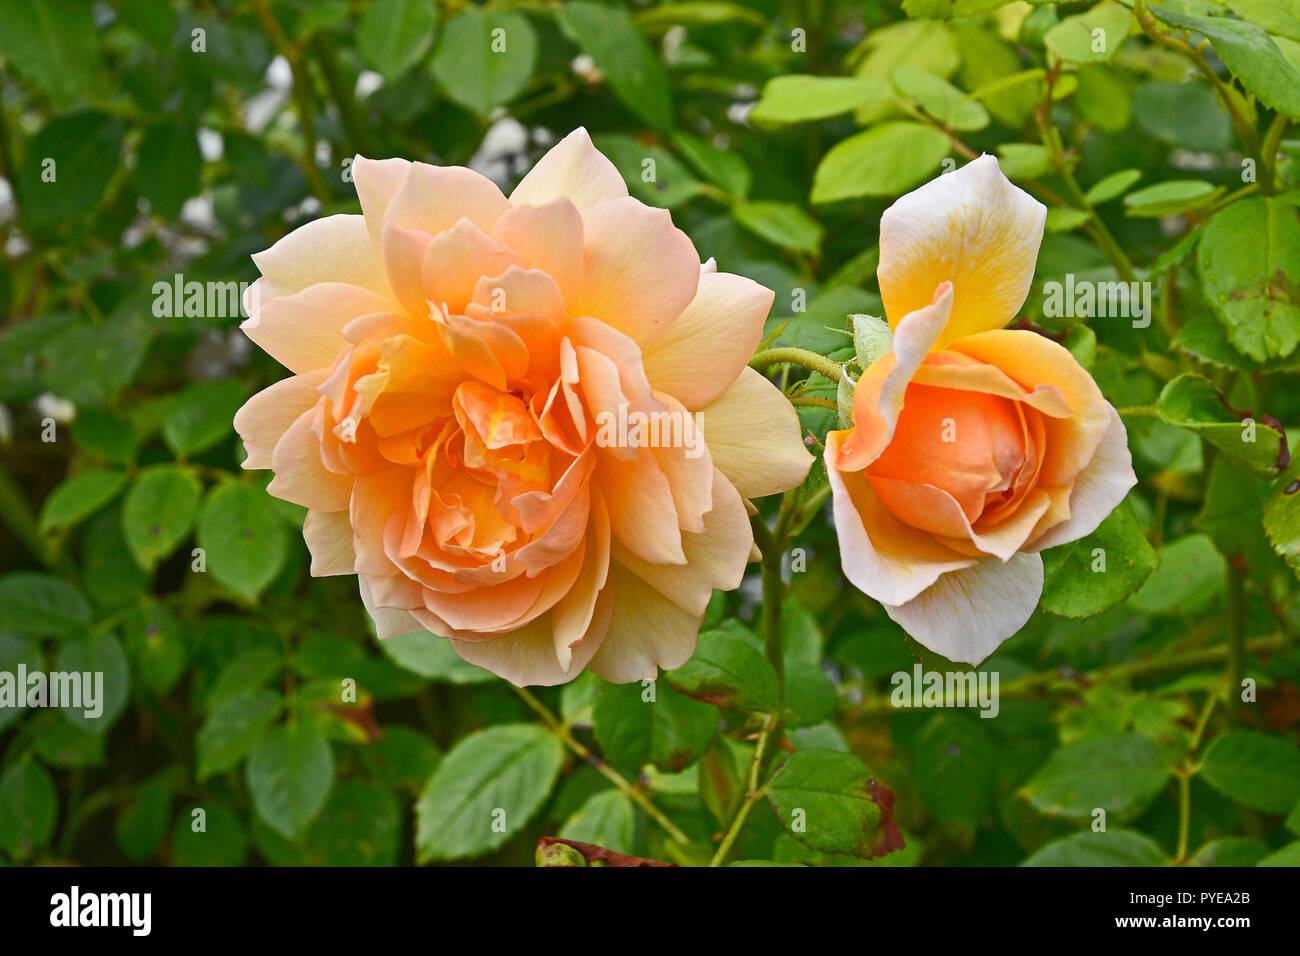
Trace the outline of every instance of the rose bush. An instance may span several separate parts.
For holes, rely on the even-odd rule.
[[[802,481],[811,463],[794,410],[775,387],[745,364],[759,340],[774,293],[751,280],[702,266],[693,244],[665,212],[630,198],[622,176],[579,128],[551,150],[506,198],[492,181],[469,169],[357,158],[353,166],[362,215],[334,215],[303,226],[254,258],[263,276],[249,289],[244,333],[295,374],[251,398],[234,420],[249,453],[243,467],[275,470],[268,492],[309,509],[303,526],[315,575],[355,574],[381,639],[423,628],[450,640],[458,655],[519,685],[564,683],[588,668],[614,683],[650,678],[689,659],[711,593],[738,587],[753,545],[744,498],[782,492]],[[639,414],[678,424],[677,442],[637,445],[604,425]],[[692,441],[698,420],[705,441]]]

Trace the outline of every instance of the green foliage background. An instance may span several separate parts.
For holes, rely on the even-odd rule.
[[[0,862],[389,864],[419,860],[531,863],[538,836],[556,835],[682,864],[708,862],[731,827],[730,860],[891,865],[948,864],[1300,863],[1300,653],[1294,644],[1300,516],[1283,434],[1300,416],[1300,139],[1300,5],[1294,0],[1168,0],[1166,7],[955,0],[630,3],[390,0],[0,1],[0,172],[7,184],[0,368],[5,433],[0,488],[0,668],[104,670],[108,700],[99,721],[56,711],[0,709]],[[374,640],[351,578],[309,578],[299,509],[264,495],[265,473],[243,473],[230,417],[246,398],[284,373],[207,307],[155,318],[155,281],[252,281],[251,254],[316,215],[359,211],[346,168],[353,153],[478,166],[510,186],[552,140],[583,124],[645,202],[667,206],[706,257],[777,290],[771,341],[853,361],[848,314],[881,312],[874,277],[878,216],[895,197],[980,152],[997,153],[1006,174],[1052,207],[1025,322],[1065,341],[1124,415],[1141,484],[1091,539],[1048,553],[1043,609],[983,667],[1001,675],[1000,714],[893,708],[888,676],[913,665],[954,670],[914,644],[840,574],[820,464],[779,518],[798,557],[785,605],[786,740],[768,740],[776,679],[763,654],[757,583],[713,600],[697,658],[647,691],[592,678],[522,697],[427,635]],[[1152,322],[1044,316],[1044,283],[1149,280]],[[818,440],[835,422],[833,383],[787,366],[778,375]],[[885,785],[905,847],[873,861],[891,831]],[[770,780],[756,738],[786,761]]]

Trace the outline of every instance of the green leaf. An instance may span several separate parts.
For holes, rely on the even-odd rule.
[[[1050,232],[1068,232],[1081,226],[1090,220],[1091,214],[1085,210],[1062,207],[1054,207],[1048,211],[1044,227]]]
[[[1073,819],[1088,819],[1097,809],[1126,817],[1135,815],[1163,789],[1170,777],[1170,769],[1151,740],[1136,734],[1120,734],[1080,739],[1057,750],[1023,787],[1021,792],[1037,810],[1045,814]]]
[[[20,665],[24,666],[29,673],[44,670],[44,659],[38,643],[34,640],[28,640],[0,630],[0,671],[16,675]],[[25,715],[26,709],[15,706],[1,706],[0,711],[0,732]],[[19,691],[15,680],[15,692]]]
[[[1150,80],[1139,83],[1133,93],[1132,112],[1139,129],[1163,141],[1198,151],[1223,152],[1231,146],[1234,135],[1231,119],[1218,103],[1217,95],[1207,83],[1198,78],[1184,82],[1172,82],[1165,80]]]
[[[0,53],[27,79],[52,96],[59,104],[68,105],[88,90],[98,58],[95,25],[91,5],[75,0],[44,0],[34,3],[29,0],[0,0]]]
[[[854,756],[830,750],[809,749],[796,752],[786,760],[765,788],[768,799],[782,824],[796,839],[815,850],[826,853],[846,853],[865,858],[882,855],[901,845],[901,839],[892,818],[892,794],[875,780],[869,768]]]
[[[683,2],[670,2],[641,10],[634,15],[634,21],[640,28],[665,31],[675,26],[702,26],[735,22],[741,22],[760,27],[767,25],[767,20],[762,13],[738,3],[726,2],[722,0],[683,0]]]
[[[538,39],[528,19],[519,13],[508,11],[485,12],[471,6],[465,8],[447,23],[440,36],[432,65],[434,75],[453,100],[483,116],[517,96],[529,83],[537,61]]]
[[[54,117],[29,141],[25,150],[26,159],[18,174],[17,194],[23,219],[41,228],[80,221],[94,208],[107,187],[117,167],[124,131],[121,122],[102,112],[80,111]],[[52,70],[53,74],[62,73],[64,68],[61,63]]]
[[[625,180],[631,195],[650,205],[666,208],[673,208],[700,195],[706,188],[680,160],[661,146],[643,143],[631,136],[620,134],[598,134],[594,139],[595,146],[613,163]]]
[[[257,812],[273,829],[288,839],[294,840],[322,809],[334,779],[334,761],[328,741],[321,734],[297,724],[276,727],[260,739],[250,753],[246,766],[247,783]]]
[[[1275,199],[1253,197],[1229,204],[1209,219],[1198,247],[1198,270],[1205,296],[1228,332],[1229,339],[1236,348],[1258,361],[1291,355],[1300,343],[1300,236],[1300,211]]]
[[[1004,175],[1011,179],[1035,179],[1047,174],[1051,167],[1051,157],[1046,147],[1038,144],[1005,143],[998,146],[999,165]]]
[[[793,728],[811,726],[823,722],[833,714],[838,703],[838,694],[834,684],[818,665],[801,660],[792,660],[787,656],[785,663],[786,675],[786,724]]]
[[[174,793],[172,775],[168,770],[164,770],[146,780],[138,789],[133,799],[115,820],[114,833],[118,844],[132,861],[141,862],[156,852],[165,837]]]
[[[1040,606],[1050,613],[1065,617],[1086,618],[1100,613],[1124,600],[1140,588],[1158,565],[1158,559],[1127,504],[1121,504],[1090,534],[1069,544],[1047,550],[1043,553],[1044,583]]]
[[[1126,38],[1131,24],[1131,14],[1124,6],[1114,2],[1103,2],[1084,13],[1066,18],[1043,35],[1043,43],[1051,57],[1073,63],[1096,63],[1110,60]]]
[[[202,805],[191,805],[176,817],[172,832],[171,848],[173,865],[182,867],[205,866],[238,866],[244,862],[247,852],[247,837],[238,817],[225,805],[214,800],[205,800]],[[195,816],[195,810],[203,810],[202,816]],[[203,829],[195,830],[201,819]]]
[[[1223,451],[1225,455],[1256,475],[1270,477],[1278,473],[1282,438],[1280,430],[1244,418],[1229,407],[1219,392],[1209,380],[1194,373],[1184,373],[1171,381],[1164,387],[1155,405],[1158,416],[1167,423],[1188,429]]]
[[[281,710],[282,702],[277,694],[265,690],[249,691],[227,699],[213,709],[198,732],[196,746],[198,758],[197,779],[201,782],[210,776],[230,769],[239,763],[252,749]]]
[[[306,865],[342,866],[395,866],[398,861],[402,836],[402,810],[392,793],[380,786],[356,780],[341,781],[333,790],[322,811],[301,840]]]
[[[1300,493],[1300,456],[1298,456],[1273,487],[1263,505],[1263,527],[1272,548],[1285,559],[1294,572],[1300,575]]]
[[[176,394],[162,420],[163,437],[176,456],[187,456],[204,450],[233,434],[233,417],[245,400],[245,391],[241,382],[231,379],[189,385]]]
[[[128,660],[119,640],[112,633],[100,632],[64,642],[55,659],[55,669],[62,672],[102,675],[102,689],[97,678],[94,683],[99,696],[92,707],[62,707],[62,715],[72,724],[89,733],[103,733],[114,724],[125,708],[128,701],[131,682]],[[83,704],[90,705],[88,691],[83,688]]]
[[[828,77],[805,75],[790,75],[772,78],[765,84],[761,97],[749,115],[749,121],[760,128],[823,119],[871,104],[888,101],[893,97],[889,85],[878,80],[852,77]]]
[[[1023,862],[1022,866],[1084,867],[1147,867],[1168,865],[1169,861],[1165,854],[1149,836],[1133,831],[1113,828],[1102,832],[1084,831],[1048,844],[1040,849]]]
[[[632,802],[625,794],[616,789],[607,789],[592,795],[561,827],[558,835],[562,838],[596,845],[612,851],[627,854],[632,854],[635,831],[635,814]]]
[[[127,493],[122,510],[122,527],[127,545],[139,566],[146,571],[152,571],[158,561],[170,555],[189,533],[198,507],[201,490],[200,484],[191,473],[167,466],[156,466],[143,471]]]
[[[747,196],[753,176],[750,167],[735,148],[722,149],[700,138],[677,130],[672,136],[673,145],[696,171],[733,196],[742,197]]]
[[[1129,602],[1130,607],[1147,614],[1191,614],[1205,608],[1223,588],[1227,569],[1226,562],[1209,537],[1203,534],[1193,534],[1164,545],[1158,551],[1160,564]]]
[[[382,738],[360,751],[362,760],[370,775],[387,786],[417,791],[437,767],[442,755],[438,747],[430,741],[424,733],[402,725],[384,727]]]
[[[563,757],[563,748],[557,739],[540,726],[528,724],[507,724],[490,727],[463,738],[445,757],[425,787],[416,807],[417,827],[416,847],[420,862],[457,859],[482,854],[498,846],[527,824],[545,800],[555,783]]]
[[[900,95],[916,102],[928,114],[945,127],[960,131],[974,131],[986,127],[991,120],[984,106],[944,79],[912,63],[902,63],[894,70],[891,78],[894,86]]]
[[[20,571],[0,576],[0,630],[33,637],[61,636],[85,627],[90,621],[90,609],[80,590],[70,583],[43,573]]]
[[[778,705],[779,691],[776,675],[768,661],[745,639],[720,630],[701,632],[695,654],[684,666],[665,674],[667,681],[687,696],[721,707],[750,712],[774,712]]]
[[[148,200],[157,215],[169,220],[177,218],[185,201],[199,192],[203,161],[198,142],[198,131],[188,124],[164,123],[148,127],[145,131],[137,152],[137,161],[132,180],[137,191]]]
[[[40,529],[46,533],[76,525],[115,497],[125,484],[126,478],[124,473],[116,471],[92,470],[72,477],[58,485],[45,501],[40,514]]]
[[[819,254],[823,230],[822,226],[794,204],[769,201],[738,202],[731,210],[738,222],[751,232],[781,248],[791,249],[813,255]]]
[[[205,499],[197,528],[197,543],[205,550],[207,571],[220,583],[249,601],[254,601],[276,576],[288,555],[288,536],[283,524],[278,518],[268,495],[259,488],[238,482],[226,482],[211,490]]]
[[[1160,19],[1171,26],[1203,34],[1213,45],[1215,51],[1246,90],[1254,95],[1267,107],[1293,117],[1300,117],[1300,73],[1281,52],[1266,31],[1254,23],[1225,17],[1197,16],[1168,10],[1152,4],[1148,9]]]
[[[949,137],[934,128],[910,121],[892,121],[882,123],[838,143],[823,157],[815,173],[811,201],[816,204],[866,196],[894,196],[908,191],[919,183],[937,167],[950,150]]]
[[[432,43],[437,16],[437,5],[424,0],[374,0],[361,16],[356,29],[357,50],[370,66],[390,81],[395,79],[416,64],[428,51]]]
[[[380,649],[400,667],[417,675],[439,682],[460,685],[478,684],[496,681],[496,676],[490,672],[462,660],[455,652],[448,640],[426,631],[418,631],[392,637],[379,642]]]
[[[134,662],[135,669],[143,684],[160,696],[170,692],[183,673],[187,655],[187,644],[181,632],[181,623],[162,603],[150,600],[145,603],[128,620],[126,628],[127,644]]]
[[[593,715],[595,735],[606,761],[619,769],[635,775],[649,762],[668,773],[682,770],[702,752],[716,732],[719,715],[715,708],[676,693],[666,683],[656,682],[646,687],[639,683],[602,686],[595,699]]]
[[[1127,215],[1134,217],[1156,218],[1183,213],[1206,207],[1226,192],[1225,188],[1200,180],[1183,179],[1161,182],[1127,194],[1124,198],[1123,203]]]
[[[48,843],[53,834],[58,807],[58,800],[54,784],[47,771],[34,761],[24,758],[10,765],[0,777],[0,848],[15,859],[26,859],[36,850]]]
[[[633,113],[652,126],[666,130],[672,125],[673,113],[670,87],[666,71],[660,59],[642,37],[624,9],[584,0],[571,0],[560,7],[562,23],[607,78],[614,92]]]
[[[981,719],[955,714],[938,714],[929,719],[914,743],[912,757],[914,778],[918,794],[927,810],[940,822],[956,826],[968,833],[973,832],[987,808],[993,791],[995,761],[993,748]]]
[[[1256,809],[1274,813],[1286,813],[1300,801],[1300,753],[1292,742],[1284,738],[1254,731],[1232,731],[1215,738],[1206,750],[1201,765],[1201,775],[1218,790],[1231,799]]]
[[[1190,861],[1192,865],[1205,867],[1254,866],[1269,853],[1267,847],[1260,840],[1238,837],[1226,837],[1211,841],[1194,853]]]
[[[716,821],[724,827],[729,825],[744,795],[747,784],[741,774],[733,744],[725,738],[716,737],[697,763],[698,783],[699,794]]]
[[[1300,867],[1300,841],[1296,841],[1259,861],[1256,865],[1262,867]]]
[[[1124,194],[1142,178],[1142,170],[1134,169],[1125,169],[1108,175],[1089,188],[1085,194],[1085,198],[1088,203],[1095,206],[1112,200]]]
[[[36,725],[40,728],[32,743],[32,750],[46,765],[59,768],[98,767],[105,765],[105,735],[100,733],[88,733],[53,714],[43,716]]]

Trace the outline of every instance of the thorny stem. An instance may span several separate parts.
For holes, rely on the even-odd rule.
[[[759,371],[763,371],[767,368],[778,365],[796,365],[820,374],[834,382],[839,382],[841,365],[823,356],[805,349],[794,347],[780,347],[767,349],[758,353],[751,358],[749,365]]]
[[[762,607],[765,654],[778,679],[778,701],[776,713],[766,715],[748,771],[747,793],[732,819],[709,866],[722,866],[752,808],[765,794],[760,782],[772,756],[772,741],[780,741],[785,700],[784,649],[782,630],[782,608],[783,586],[781,571],[783,551],[791,525],[800,514],[798,489],[792,489],[784,495],[774,529],[769,529],[761,515],[754,515],[751,520],[755,541],[761,553]]]
[[[1226,675],[1228,684],[1227,708],[1230,719],[1235,720],[1241,699],[1241,688],[1246,654],[1245,625],[1246,611],[1243,574],[1231,558],[1227,563],[1227,597],[1229,632]]]
[[[264,30],[279,54],[284,57],[290,67],[292,76],[292,94],[303,140],[303,155],[300,163],[314,195],[322,202],[330,201],[331,195],[315,162],[316,138],[311,107],[311,95],[307,72],[297,50],[291,45],[282,28],[272,13],[266,0],[251,0]]]
[[[1217,689],[1208,694],[1187,749],[1186,759],[1183,766],[1175,771],[1179,789],[1179,820],[1177,854],[1174,861],[1180,865],[1186,863],[1188,851],[1188,841],[1190,826],[1190,780],[1199,770],[1195,757],[1210,717],[1219,698],[1219,693]]]
[[[750,762],[747,777],[747,792],[744,800],[738,808],[715,854],[709,863],[709,867],[717,867],[723,864],[740,833],[747,818],[754,805],[765,795],[765,790],[758,785],[768,745],[779,722],[776,715],[769,715],[757,742],[754,754]]]
[[[538,698],[525,688],[514,687],[516,694],[541,717],[550,732],[554,735],[580,759],[590,764],[644,811],[653,820],[663,828],[674,841],[685,844],[690,840],[644,793],[574,737],[569,728],[550,711]]]

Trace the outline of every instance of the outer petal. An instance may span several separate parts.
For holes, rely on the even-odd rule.
[[[233,423],[236,431],[244,441],[247,457],[241,466],[245,469],[263,469],[272,467],[272,449],[296,419],[313,407],[320,398],[317,388],[325,379],[326,373],[323,368],[301,375],[295,375],[277,382],[253,396],[237,411]]]
[[[716,400],[735,382],[761,338],[764,324],[774,298],[774,292],[747,278],[726,273],[705,272],[700,275],[697,293],[692,301],[645,354],[644,363],[649,379],[656,389],[671,395],[689,409],[699,409]]]
[[[984,155],[958,170],[939,177],[896,201],[881,217],[878,278],[887,316],[895,327],[903,317],[929,303],[936,287],[947,279],[953,282],[956,295],[951,317],[937,347],[974,333],[1001,328],[1014,318],[1029,290],[1044,226],[1047,208],[1004,178],[993,156]]]
[[[298,292],[318,282],[341,282],[362,286],[374,292],[392,298],[392,293],[380,264],[371,247],[364,218],[357,215],[334,215],[306,223],[285,236],[268,249],[251,256],[264,277],[257,284],[262,301]]]
[[[846,433],[836,464],[842,470],[857,471],[872,463],[892,440],[908,385],[947,324],[953,304],[953,291],[951,285],[943,284],[931,303],[905,316],[896,328],[893,350],[873,363],[863,374],[854,392],[854,427]]]
[[[814,459],[801,440],[801,425],[793,408],[777,388],[757,371],[745,366],[738,378],[717,400],[700,410],[700,423],[714,464],[745,498],[758,497],[782,492],[802,483]]]
[[[318,511],[332,512],[348,508],[354,478],[349,475],[341,475],[328,471],[322,463],[320,442],[312,429],[313,412],[309,410],[296,419],[277,444],[272,454],[272,467],[276,475],[267,488],[268,493],[287,501]]]
[[[265,302],[240,324],[241,330],[262,349],[292,371],[299,373],[329,368],[339,353],[349,346],[342,329],[353,320],[364,315],[389,312],[397,307],[393,301],[361,286],[337,282],[320,282],[300,291]]]
[[[948,573],[914,599],[900,606],[885,605],[886,612],[916,640],[931,650],[953,661],[978,665],[1026,623],[1038,603],[1043,583],[1042,559],[1037,555],[1020,553],[1004,563],[994,559],[985,559],[969,568]]]
[[[314,576],[329,576],[355,573],[355,552],[353,546],[353,533],[347,511],[329,512],[309,511],[304,522],[303,535],[312,557],[310,572]]]
[[[488,670],[518,686],[551,686],[568,682],[581,673],[599,650],[607,630],[612,603],[612,592],[601,592],[591,623],[584,638],[573,647],[571,659],[566,668],[557,659],[549,616],[543,616],[518,630],[487,641],[451,641],[452,649],[465,661]]]
[[[626,568],[615,562],[611,569],[614,605],[608,632],[599,650],[588,665],[599,676],[616,684],[655,678],[660,668],[671,670],[684,664],[695,650],[701,616],[686,612]]]
[[[409,161],[402,159],[371,160],[358,155],[354,159],[352,167],[353,178],[374,252],[375,260],[380,261],[382,254],[381,240],[384,215],[389,204],[404,182],[411,165]]]
[[[629,197],[602,203],[584,213],[584,253],[583,286],[578,312],[601,320],[635,340],[645,350],[695,298],[700,279],[699,257],[690,238],[673,224],[668,210],[652,208]]]
[[[685,566],[654,565],[646,562],[621,549],[615,554],[618,561],[684,610],[702,616],[715,589],[732,590],[740,585],[753,545],[752,529],[740,495],[721,473],[715,473],[713,487],[714,506],[705,517],[704,531],[700,534],[685,533],[682,537],[687,562]]]
[[[1076,479],[1069,500],[1069,518],[1049,529],[1031,543],[1031,549],[1037,551],[1073,541],[1090,533],[1118,506],[1137,481],[1127,440],[1126,430],[1117,412],[1110,406],[1110,425],[1093,458]]]
[[[512,204],[540,205],[560,197],[568,197],[580,211],[600,203],[628,195],[626,183],[614,165],[596,149],[584,127],[579,127],[548,151],[516,187],[510,198]]]

